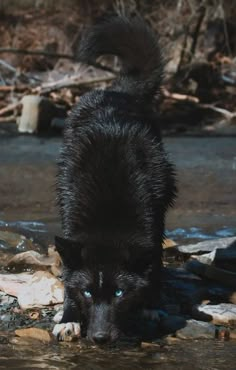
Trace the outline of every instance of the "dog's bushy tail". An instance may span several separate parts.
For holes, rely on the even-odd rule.
[[[128,93],[145,100],[153,97],[159,90],[163,74],[163,62],[157,37],[149,27],[144,22],[140,17],[129,18],[121,16],[116,16],[106,20],[101,23],[90,28],[82,39],[79,50],[79,60],[88,64],[94,63],[99,56],[107,54],[118,56],[122,62],[122,71],[111,89]]]

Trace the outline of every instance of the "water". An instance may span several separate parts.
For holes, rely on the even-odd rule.
[[[108,369],[111,370],[139,369],[146,370],[150,369],[165,370],[236,370],[236,342],[226,342],[211,340],[199,340],[197,341],[180,341],[174,344],[166,345],[156,349],[149,349],[143,350],[139,348],[120,348],[112,349],[86,348],[82,349],[75,344],[73,345],[60,344],[56,345],[46,345],[32,342],[27,345],[0,345],[0,369],[73,369],[96,370]]]

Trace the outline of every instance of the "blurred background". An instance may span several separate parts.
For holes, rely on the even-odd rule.
[[[177,164],[179,195],[175,208],[170,212],[167,222],[167,232],[174,238],[197,238],[234,235],[236,224],[235,210],[236,190],[235,186],[236,156],[235,148],[236,114],[236,0],[178,0],[174,1],[106,0],[56,0],[1,0],[0,5],[0,30],[1,34],[0,55],[0,193],[0,219],[3,227],[16,222],[43,222],[54,232],[60,228],[54,190],[56,166],[65,119],[73,105],[78,103],[82,94],[94,88],[106,88],[112,81],[119,70],[119,59],[110,56],[100,58],[95,66],[81,65],[77,59],[77,49],[84,29],[101,18],[115,13],[132,15],[140,14],[154,30],[159,38],[165,59],[165,77],[161,94],[156,101],[165,144],[172,160]]]

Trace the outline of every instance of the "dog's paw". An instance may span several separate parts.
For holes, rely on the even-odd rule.
[[[52,334],[56,337],[58,341],[73,341],[78,339],[79,337],[80,339],[80,324],[75,322],[67,322],[69,323],[65,323],[57,324],[55,325]]]
[[[143,309],[142,311],[142,315],[145,319],[153,321],[160,321],[160,317],[159,312],[157,309]]]

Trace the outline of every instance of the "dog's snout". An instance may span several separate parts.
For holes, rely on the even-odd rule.
[[[98,344],[104,344],[108,342],[109,340],[109,335],[105,332],[103,332],[99,331],[101,332],[96,332],[93,336],[93,341]]]

